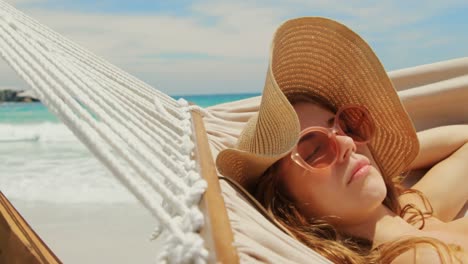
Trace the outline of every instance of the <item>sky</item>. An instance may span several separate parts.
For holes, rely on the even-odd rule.
[[[203,0],[198,1],[113,0],[5,0],[10,4],[71,40],[165,93],[173,95],[239,93],[258,93],[262,91],[267,68],[270,44],[276,28],[285,20],[302,16],[319,16],[331,18],[345,24],[367,41],[379,58],[387,71],[394,70],[451,59],[468,56],[468,2],[464,0],[422,1],[313,0],[267,0],[253,1]],[[0,61],[0,86],[23,89],[28,87],[5,62]]]

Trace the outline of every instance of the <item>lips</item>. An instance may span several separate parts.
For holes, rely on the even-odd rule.
[[[356,173],[361,169],[366,166],[370,165],[370,164],[369,160],[365,159],[361,159],[357,161],[348,179],[347,184],[349,184],[353,179]]]

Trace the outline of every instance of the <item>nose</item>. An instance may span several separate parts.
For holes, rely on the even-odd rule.
[[[342,162],[348,160],[352,153],[356,152],[357,148],[355,143],[353,139],[351,137],[342,135],[336,135],[336,137],[339,149],[339,154],[337,158],[337,162]]]

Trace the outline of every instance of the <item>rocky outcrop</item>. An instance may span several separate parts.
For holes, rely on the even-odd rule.
[[[32,90],[23,90],[25,91],[20,90],[2,89],[4,90],[0,90],[0,103],[3,102],[39,102],[39,100],[35,94]]]

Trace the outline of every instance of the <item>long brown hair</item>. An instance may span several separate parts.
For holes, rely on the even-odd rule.
[[[438,253],[442,263],[456,263],[455,253],[461,251],[459,246],[448,245],[437,239],[428,237],[418,237],[402,239],[385,243],[372,250],[372,241],[352,236],[348,234],[341,232],[325,219],[321,219],[305,218],[283,192],[279,183],[278,163],[274,163],[260,178],[254,193],[255,197],[275,220],[284,227],[297,239],[323,256],[335,263],[390,263],[401,254],[418,246],[432,246]],[[387,197],[382,204],[384,204],[388,201],[394,201],[396,197]],[[400,208],[397,202],[396,208]]]
[[[260,178],[255,189],[254,196],[274,219],[283,226],[297,239],[326,258],[336,263],[390,263],[401,254],[418,246],[431,246],[437,251],[442,263],[453,263],[456,251],[460,251],[460,247],[454,247],[434,238],[425,237],[409,238],[385,243],[372,250],[372,241],[354,236],[341,232],[330,223],[324,219],[305,218],[288,198],[280,187],[278,161],[268,169]],[[432,212],[421,212],[416,206],[402,209],[398,201],[398,197],[403,189],[400,184],[400,178],[383,176],[387,190],[387,194],[383,202],[385,206],[398,215],[402,216],[408,213],[413,213],[411,217],[412,221],[420,215],[424,227],[424,218],[430,216]],[[335,107],[319,97],[313,97],[309,96],[297,96],[289,98],[292,105],[305,100],[317,104],[335,113]],[[416,193],[423,197],[422,193]]]

